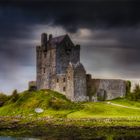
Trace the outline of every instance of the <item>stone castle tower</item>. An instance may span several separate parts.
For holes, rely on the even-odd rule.
[[[126,81],[119,79],[93,79],[91,75],[90,74],[86,74],[84,67],[80,62],[80,45],[76,45],[73,43],[68,35],[58,36],[59,37],[54,37],[51,35],[48,37],[46,33],[41,34],[41,45],[36,47],[37,65],[37,76],[36,81],[31,81],[29,84],[29,88],[32,89],[49,89],[60,92],[61,93],[65,95],[69,99],[73,101],[84,101],[91,100],[89,101],[106,100],[110,100],[118,97],[122,97],[125,96],[126,88]]]
[[[46,33],[42,33],[41,38],[41,45],[36,47],[37,60],[37,78],[36,82],[37,86],[37,89],[49,89],[57,91],[64,94],[68,98],[73,101],[80,101],[85,100],[86,96],[87,89],[86,82],[86,72],[83,66],[80,62],[80,45],[74,45],[74,43],[73,43],[68,35],[58,36],[60,37],[53,37],[50,33],[49,38]]]

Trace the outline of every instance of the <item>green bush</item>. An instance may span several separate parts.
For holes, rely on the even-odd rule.
[[[84,107],[79,103],[75,103],[67,100],[61,99],[63,98],[52,97],[49,101],[49,107],[50,107],[56,110],[66,110],[64,109],[69,110],[73,109],[72,110],[74,109],[79,110],[77,109],[81,109]]]
[[[13,102],[16,102],[18,100],[19,96],[19,95],[16,89],[12,92],[12,94],[11,98]]]
[[[68,103],[66,103],[68,102],[64,100],[59,98],[53,97],[49,102],[49,106],[52,107],[52,108],[57,110],[66,108]]]
[[[129,100],[136,101],[140,101],[140,85],[136,84],[134,89],[133,92],[131,92],[127,93],[127,96],[126,96]]]
[[[126,81],[126,97],[131,91],[131,81]]]
[[[6,101],[8,101],[9,97],[6,95],[2,93],[0,93],[0,107],[3,106]]]

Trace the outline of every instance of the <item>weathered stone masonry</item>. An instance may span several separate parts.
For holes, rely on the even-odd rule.
[[[125,92],[125,81],[121,80],[117,80],[97,79],[92,79],[90,74],[86,74],[86,71],[84,67],[80,62],[80,45],[74,45],[74,43],[73,43],[68,35],[58,36],[59,37],[54,37],[51,35],[48,37],[46,33],[41,34],[41,45],[36,47],[36,51],[37,73],[36,83],[37,89],[51,89],[59,92],[63,94],[68,98],[73,101],[81,101],[94,100],[99,96],[105,96],[107,100],[108,99],[112,99],[117,97],[124,96]],[[92,95],[93,97],[90,96]]]
[[[57,91],[66,95],[69,99],[73,100],[73,101],[78,99],[81,97],[86,96],[86,73],[84,68],[80,62],[80,45],[74,45],[68,35],[65,35],[53,38],[52,35],[49,35],[49,39],[47,39],[47,34],[43,33],[41,36],[41,46],[37,46],[36,52],[37,54],[37,89],[51,89]]]
[[[124,97],[126,92],[126,81],[119,79],[92,79],[91,75],[89,73],[87,76],[87,85],[88,93],[92,95],[94,95],[94,97],[98,97],[96,98],[101,97],[105,99],[103,100],[109,100],[120,97]],[[91,100],[95,100],[91,98],[93,97],[91,97],[90,101]]]

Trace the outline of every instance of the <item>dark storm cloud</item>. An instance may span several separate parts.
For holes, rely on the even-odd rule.
[[[91,29],[100,28],[108,28],[136,26],[140,21],[140,10],[139,6],[140,2],[139,2],[135,0],[115,1],[106,0],[84,1],[46,1],[14,1],[16,0],[12,1],[0,2],[0,21],[1,19],[0,26],[0,36],[2,39],[19,38],[29,38],[30,36],[29,32],[30,28],[30,26],[38,24],[52,24],[50,25],[55,26],[59,25],[63,27],[69,32],[75,32],[80,28],[87,28]]]
[[[124,1],[116,0],[113,1],[109,0],[105,0],[83,1],[71,1],[73,0],[65,1],[44,1],[34,0],[28,1],[18,0],[7,0],[5,1],[0,1],[0,65],[1,63],[0,71],[0,75],[1,79],[8,79],[7,82],[9,82],[9,79],[13,79],[17,72],[18,71],[26,67],[24,73],[29,73],[29,69],[27,67],[32,66],[35,70],[35,50],[34,46],[37,44],[32,40],[36,39],[34,36],[33,31],[37,30],[36,27],[43,25],[48,25],[52,27],[62,27],[65,31],[76,37],[72,39],[78,38],[77,33],[80,29],[88,29],[92,34],[86,38],[79,35],[79,42],[82,46],[82,60],[86,65],[87,69],[92,70],[98,72],[101,67],[105,71],[116,71],[118,66],[122,69],[117,71],[121,72],[125,69],[132,71],[132,66],[137,66],[137,69],[140,70],[139,65],[140,55],[139,57],[140,43],[139,39],[140,35],[140,7],[139,9],[140,3],[138,0],[122,0]],[[137,75],[130,72],[125,75],[130,74],[131,77]],[[95,60],[92,64],[92,59]],[[97,65],[94,70],[94,66]],[[32,74],[31,70],[29,74]],[[87,57],[89,53],[88,59]]]
[[[45,24],[51,22],[55,25],[60,25],[64,27],[66,29],[71,32],[75,31],[81,27],[92,28],[100,27],[104,28],[106,27],[111,28],[109,27],[126,26],[132,26],[138,24],[140,20],[140,10],[139,6],[140,2],[135,0],[114,1],[108,0],[95,0],[93,1],[46,1],[33,1],[27,1],[21,1],[5,2],[1,3],[2,7],[2,11],[0,15],[4,15],[3,20],[7,22],[12,21],[12,25],[14,26],[14,22],[16,27],[18,27],[19,23],[28,24],[36,24],[40,23]]]
[[[75,32],[81,28],[88,28],[91,30],[98,28],[109,28],[128,27],[137,26],[140,21],[140,10],[139,6],[140,2],[133,0],[118,1],[102,0],[96,1],[98,0],[92,1],[52,1],[54,2],[48,1],[20,1],[11,0],[4,2],[0,2],[0,41],[6,42],[11,39],[11,40],[21,38],[32,38],[30,32],[30,27],[34,25],[41,24],[50,24],[54,26],[60,25],[69,32]],[[3,46],[1,42],[1,48]],[[130,36],[132,35],[127,35]]]

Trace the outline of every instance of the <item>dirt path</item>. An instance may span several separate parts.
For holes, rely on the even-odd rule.
[[[140,108],[135,107],[131,107],[122,105],[109,102],[106,103],[114,106],[116,106],[126,108],[131,109],[140,110]]]

